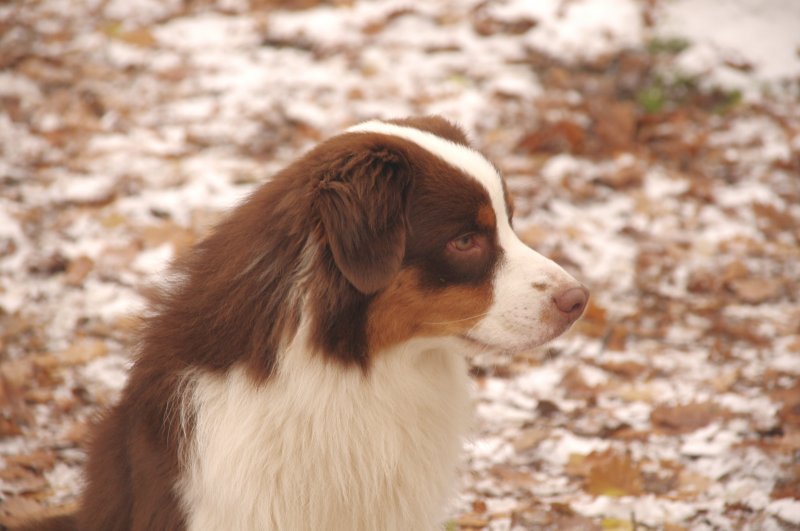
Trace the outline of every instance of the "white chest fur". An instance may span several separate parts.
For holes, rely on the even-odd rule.
[[[242,370],[231,370],[224,376],[200,374],[184,404],[193,410],[195,421],[192,443],[186,448],[187,470],[178,487],[187,514],[189,531],[326,530],[334,531],[435,529],[439,525],[452,483],[464,434],[472,417],[465,363],[459,354],[427,340],[414,340],[379,355],[366,375],[358,368],[348,369],[305,351],[297,339],[279,361],[279,369],[268,383],[257,388]]]

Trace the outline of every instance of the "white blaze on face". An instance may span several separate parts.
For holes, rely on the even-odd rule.
[[[504,254],[495,274],[493,303],[486,315],[467,335],[469,339],[493,348],[515,350],[537,346],[564,332],[572,323],[576,316],[567,316],[558,310],[554,302],[556,294],[582,286],[557,264],[526,246],[513,231],[509,223],[502,181],[494,166],[477,151],[422,130],[376,121],[369,121],[350,128],[348,132],[366,132],[396,136],[415,143],[482,184],[490,197],[497,223],[498,240]]]

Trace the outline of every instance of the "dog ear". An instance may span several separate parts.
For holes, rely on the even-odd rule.
[[[315,204],[321,220],[326,241],[336,266],[345,278],[361,293],[372,294],[387,286],[391,279],[398,271],[404,258],[407,224],[407,208],[412,182],[409,168],[404,155],[398,150],[387,147],[375,146],[363,152],[346,154],[332,167],[327,169],[318,184]]]

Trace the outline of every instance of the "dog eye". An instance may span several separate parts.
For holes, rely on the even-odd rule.
[[[449,245],[454,249],[458,251],[463,252],[469,251],[479,247],[478,239],[476,234],[470,234],[463,235],[449,242]]]

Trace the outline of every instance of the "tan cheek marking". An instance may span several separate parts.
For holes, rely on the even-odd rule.
[[[490,229],[496,227],[496,218],[494,210],[491,205],[484,205],[479,208],[477,215],[477,222],[479,226]]]
[[[374,353],[415,337],[428,337],[457,335],[465,332],[475,325],[488,310],[491,305],[493,290],[490,282],[477,286],[456,285],[433,291],[421,289],[418,274],[414,269],[403,269],[388,288],[376,296],[371,305],[369,313],[368,334],[370,352]]]

